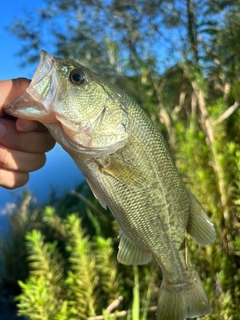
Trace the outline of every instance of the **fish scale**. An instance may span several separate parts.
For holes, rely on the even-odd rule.
[[[165,141],[153,123],[143,110],[124,92],[76,62],[53,57],[42,50],[39,65],[29,87],[24,95],[16,99],[5,108],[6,112],[17,117],[42,122],[49,130],[53,136],[71,156],[81,170],[94,194],[104,208],[109,207],[120,226],[118,261],[127,265],[145,264],[155,257],[162,271],[163,278],[159,293],[157,320],[182,320],[208,314],[210,310],[209,300],[198,275],[191,263],[185,244],[185,233],[187,232],[200,244],[207,245],[215,240],[215,230],[201,205],[183,183],[173,162]]]

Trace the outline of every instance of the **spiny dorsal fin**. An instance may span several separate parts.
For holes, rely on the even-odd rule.
[[[191,192],[187,189],[187,193],[189,200],[190,214],[188,226],[187,231],[194,240],[203,245],[208,245],[212,243],[216,238],[216,234],[214,226],[207,215],[205,211],[202,207],[201,205]]]
[[[137,245],[131,240],[121,231],[119,236],[120,238],[119,249],[117,257],[118,261],[123,264],[128,265],[140,265],[145,264],[151,261],[152,257],[151,253],[143,249],[139,246]]]

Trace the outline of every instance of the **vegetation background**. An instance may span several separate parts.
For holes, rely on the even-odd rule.
[[[82,64],[125,89],[146,111],[159,128],[168,143],[177,166],[186,184],[199,200],[208,213],[217,230],[217,239],[211,246],[201,247],[188,238],[190,255],[202,278],[211,301],[212,313],[206,319],[240,320],[240,109],[240,1],[202,0],[171,0],[101,0],[45,0],[37,12],[26,12],[24,19],[14,21],[10,31],[23,41],[20,55],[23,64],[34,62],[39,59],[39,51],[43,48],[55,55],[77,60]],[[42,208],[32,205],[29,194],[12,214],[13,232],[1,242],[5,269],[1,283],[2,289],[17,298],[18,312],[30,319],[153,319],[161,277],[160,270],[154,262],[146,266],[137,268],[121,266],[116,261],[118,227],[109,212],[103,210],[92,196],[84,182],[76,191],[57,200],[52,194],[48,207]]]

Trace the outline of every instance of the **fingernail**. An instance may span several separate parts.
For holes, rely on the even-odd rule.
[[[6,131],[6,126],[4,124],[0,123],[0,139],[5,135]]]

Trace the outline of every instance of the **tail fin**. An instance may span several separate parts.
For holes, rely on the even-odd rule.
[[[208,298],[197,272],[194,271],[194,279],[185,284],[173,285],[168,284],[163,282],[160,289],[158,304],[157,315],[157,320],[183,320],[187,318],[193,318],[199,316],[203,316],[209,314],[211,310]]]

